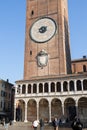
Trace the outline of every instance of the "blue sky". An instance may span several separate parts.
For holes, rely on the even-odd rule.
[[[9,78],[9,82],[13,83],[17,80],[23,79],[24,58],[24,52],[25,36],[25,32],[26,8],[26,0],[1,0],[0,3],[0,78],[5,80]],[[71,54],[71,58],[74,59],[82,58],[83,55],[87,55],[87,0],[68,0],[69,13],[69,17],[70,35],[70,40]]]

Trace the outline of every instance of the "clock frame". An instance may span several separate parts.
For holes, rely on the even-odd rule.
[[[44,43],[50,40],[51,38],[52,40],[52,38],[55,34],[57,29],[57,25],[54,19],[53,19],[49,17],[42,17],[38,19],[31,25],[29,33],[31,40],[32,40],[36,43]]]

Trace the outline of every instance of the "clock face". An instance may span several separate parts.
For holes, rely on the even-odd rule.
[[[47,17],[43,17],[39,19],[33,23],[30,29],[30,38],[35,42],[40,43],[44,43],[48,41],[55,35],[57,27],[56,22],[51,18]]]

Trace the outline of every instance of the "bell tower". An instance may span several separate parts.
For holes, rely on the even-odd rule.
[[[26,17],[26,29],[25,46],[24,65],[24,80],[36,79],[38,78],[39,79],[43,77],[47,78],[48,77],[59,76],[69,74],[71,73],[71,58],[70,54],[69,35],[68,17],[68,13],[67,0],[27,0]]]

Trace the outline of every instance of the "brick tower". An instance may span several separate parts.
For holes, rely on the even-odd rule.
[[[76,66],[80,66],[81,72],[77,71],[74,71],[73,75],[72,73],[71,75],[71,61],[69,41],[69,34],[68,17],[68,13],[67,0],[25,0],[27,1],[26,16],[26,32],[25,43],[24,66],[24,77],[22,80],[16,81],[15,91],[14,110],[14,121],[21,121],[28,122],[28,121],[32,122],[37,119],[37,120],[42,119],[46,122],[52,122],[52,120],[56,117],[59,119],[67,120],[71,122],[74,118],[76,116],[80,117],[84,122],[87,122],[87,87],[87,78],[86,67],[85,62],[82,64],[75,63],[79,61],[74,61],[74,69],[76,64]],[[83,68],[84,72],[82,73]],[[80,61],[78,62],[81,62],[81,58]]]
[[[69,37],[68,17],[68,11],[67,4],[67,0],[27,0],[26,19],[26,29],[25,46],[24,65],[24,80],[27,80],[45,77],[57,76],[69,74],[71,73],[71,58],[70,54]]]

